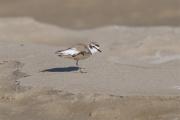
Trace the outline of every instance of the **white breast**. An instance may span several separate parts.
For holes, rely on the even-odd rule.
[[[98,52],[98,50],[94,48],[89,48],[90,52],[93,54],[97,52]]]

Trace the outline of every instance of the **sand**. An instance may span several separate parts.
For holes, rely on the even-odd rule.
[[[21,71],[23,64],[19,62],[15,61],[5,61],[1,63],[0,68],[1,72],[0,77],[0,119],[5,120],[20,120],[18,119],[35,120],[37,119],[42,120],[46,119],[57,120],[82,120],[86,119],[91,120],[119,120],[123,119],[130,120],[134,119],[137,120],[147,120],[145,119],[154,120],[178,120],[180,117],[179,115],[180,111],[180,98],[177,96],[117,96],[105,94],[83,94],[81,93],[75,94],[55,89],[46,88],[37,88],[31,87],[29,88],[21,86],[21,85],[15,81],[29,76]]]
[[[116,26],[109,26],[95,29],[75,31],[62,28],[41,23],[29,18],[14,18],[16,19],[9,18],[0,20],[1,24],[1,34],[0,38],[2,42],[1,43],[0,53],[2,60],[7,61],[15,60],[24,64],[22,71],[30,75],[29,77],[21,79],[20,81],[23,86],[46,87],[50,87],[76,93],[82,92],[87,93],[104,93],[116,95],[179,95],[179,84],[180,86],[179,78],[180,64],[179,59],[180,47],[179,49],[180,42],[178,41],[180,28],[162,27],[153,27],[149,28],[141,27],[137,28]],[[75,61],[67,59],[60,58],[55,55],[54,52],[60,49],[66,48],[76,43],[82,42],[83,44],[93,40],[101,44],[102,53],[98,53],[86,60],[80,62],[80,66],[86,68],[87,74],[81,74],[77,72],[77,68],[75,66]]]
[[[46,0],[0,0],[0,17],[24,17],[29,16],[34,18],[39,21],[60,26],[61,27],[71,28],[78,29],[84,29],[89,28],[100,27],[108,25],[118,25],[139,26],[149,26],[164,25],[179,26],[180,15],[179,11],[180,11],[180,0],[112,0],[114,1],[106,0],[50,0],[52,1]]]
[[[33,120],[38,119],[42,120],[46,119],[57,120],[82,120],[86,119],[91,120],[119,120],[123,119],[130,120],[134,119],[137,120],[180,120],[180,106],[179,97],[180,81],[179,83],[180,75],[180,47],[179,37],[180,27],[136,27],[114,26],[107,26],[93,29],[73,30],[63,28],[53,25],[42,23],[31,18],[27,17],[19,18],[1,18],[0,21],[0,85],[0,119],[5,120],[17,120],[22,119]],[[57,57],[54,53],[57,50],[65,48],[80,42],[87,43],[92,40],[98,42],[101,46],[103,52],[95,55],[86,60],[80,62],[80,66],[85,67],[87,72],[83,74],[78,72],[74,61]]]

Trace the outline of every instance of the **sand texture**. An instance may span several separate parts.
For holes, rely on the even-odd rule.
[[[98,27],[109,25],[117,25],[140,26],[149,26],[164,25],[179,26],[180,15],[179,11],[180,11],[180,0],[50,0],[0,0],[0,17],[24,17],[29,16],[34,18],[39,21],[64,27],[72,28],[77,29],[82,29]]]
[[[32,120],[45,120],[85,120],[83,119],[91,120],[124,120],[122,119],[131,120],[180,120],[180,98],[176,96],[172,97],[164,96],[143,96],[117,96],[104,94],[74,94],[57,90],[46,88],[29,88],[21,86],[15,81],[22,78],[29,76],[20,71],[23,65],[23,64],[16,61],[10,61],[1,63],[0,68],[3,72],[1,70],[0,79],[0,120],[17,120],[21,119]],[[2,75],[2,73],[6,73],[6,75]],[[16,72],[18,68],[19,72]]]
[[[137,27],[107,26],[95,29],[75,30],[65,29],[52,25],[39,22],[31,18],[26,17],[22,18],[1,18],[0,21],[0,107],[0,119],[5,120],[17,120],[21,119],[32,120],[43,120],[107,120],[180,120],[180,108],[179,95],[180,83],[180,40],[180,27]],[[83,74],[79,73],[74,61],[58,57],[53,53],[57,50],[65,48],[80,42],[87,43],[92,40],[99,43],[103,52],[95,55],[86,60],[80,62],[80,66],[85,67],[87,72]]]

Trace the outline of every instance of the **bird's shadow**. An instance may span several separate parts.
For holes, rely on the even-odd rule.
[[[77,71],[81,68],[77,67],[73,67],[72,66],[68,67],[64,67],[52,68],[43,70],[40,72],[70,72]]]

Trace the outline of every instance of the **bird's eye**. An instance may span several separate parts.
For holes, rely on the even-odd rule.
[[[93,46],[91,45],[88,46],[91,48],[93,48]]]

